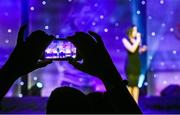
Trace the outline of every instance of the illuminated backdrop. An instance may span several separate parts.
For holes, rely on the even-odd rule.
[[[149,48],[148,55],[148,59],[149,73],[148,80],[149,86],[148,90],[150,95],[160,95],[161,90],[170,85],[171,84],[178,84],[180,85],[180,36],[180,6],[179,8],[180,1],[178,0],[148,0],[147,7],[147,32],[148,50]]]
[[[41,29],[50,34],[63,38],[72,34],[77,31],[85,31],[92,30],[99,33],[102,37],[109,52],[118,70],[124,79],[126,78],[124,72],[124,65],[126,54],[122,44],[121,39],[126,36],[126,31],[131,24],[132,15],[131,10],[131,3],[133,0],[65,0],[29,0],[29,6],[27,6],[29,11],[29,27],[30,32]],[[143,6],[147,4],[147,28],[148,56],[147,78],[149,80],[143,84],[148,86],[149,95],[158,95],[162,89],[170,84],[179,84],[180,74],[179,72],[180,68],[180,45],[179,47],[180,39],[180,19],[179,13],[180,9],[178,6],[180,2],[179,0],[146,0],[148,1],[141,0],[140,4]],[[34,84],[38,84],[39,87],[43,87],[42,92],[42,96],[48,96],[53,89],[60,86],[71,86],[79,89],[86,93],[97,90],[100,91],[104,91],[104,87],[101,81],[94,77],[81,72],[75,69],[69,64],[66,62],[54,62],[54,63],[45,68],[33,72],[29,74],[28,83],[29,90]],[[8,0],[4,1],[0,0],[0,66],[2,66],[7,59],[10,53],[15,46],[17,33],[21,23],[21,0]],[[20,86],[25,85],[19,79],[14,85],[8,95],[9,96],[21,96]],[[142,10],[137,10],[135,15],[141,15]]]
[[[92,30],[99,33],[102,37],[104,42],[118,69],[120,73],[122,73],[123,78],[125,78],[124,74],[124,61],[126,53],[124,51],[121,40],[125,36],[127,28],[131,25],[131,13],[130,2],[126,0],[104,0],[102,3],[102,0],[44,0],[29,0],[29,22],[30,32],[40,29],[45,31],[50,34],[52,34],[59,38],[63,38],[67,36],[73,35],[77,31],[82,31],[87,32],[88,30]],[[40,69],[29,74],[28,82],[28,86],[29,90],[35,83],[38,83],[38,86],[43,87],[42,92],[42,96],[48,96],[53,89],[57,87],[66,85],[78,88],[86,93],[93,91],[105,91],[104,86],[100,80],[92,76],[86,74],[75,69],[69,64],[66,62],[55,62],[44,69]],[[0,28],[1,34],[0,32],[1,40],[0,45],[1,45],[0,49],[1,61],[1,65],[3,64],[12,50],[16,42],[16,38],[18,30],[20,26],[21,20],[21,5],[20,0],[10,1],[12,0],[8,0],[0,3],[1,8],[0,13],[1,16],[0,19],[1,20],[0,25],[2,25]],[[16,95],[22,97],[19,84],[24,86],[24,83],[19,80],[15,85],[11,92],[7,95]],[[11,94],[14,89],[16,93]]]

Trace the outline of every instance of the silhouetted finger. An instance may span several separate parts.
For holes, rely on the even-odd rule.
[[[76,68],[82,71],[84,71],[84,68],[82,64],[78,62],[73,60],[69,60],[70,65],[71,64]]]
[[[66,38],[68,39],[66,40],[69,40],[72,44],[73,42],[73,45],[79,49],[80,43],[79,45],[79,41],[77,37],[78,36],[70,36]]]
[[[51,35],[51,36],[48,35],[44,32],[40,30],[36,31],[32,33],[31,34],[26,42],[28,47],[32,49],[30,50],[34,50],[34,53],[38,55],[40,55],[47,47],[52,41],[54,38],[55,40],[55,37]]]
[[[44,61],[37,62],[36,67],[35,65],[35,69],[41,68],[46,66],[52,63],[52,60],[42,60]]]
[[[94,32],[90,31],[88,33],[96,39],[98,43],[101,43],[99,44],[104,45],[103,40],[102,42],[101,36]]]
[[[18,33],[17,45],[18,44],[23,44],[24,42],[24,37],[25,31],[27,27],[27,25],[23,25],[23,27],[22,25]]]
[[[77,38],[77,42],[82,45],[81,46],[82,51],[84,49],[90,49],[94,50],[93,47],[94,49],[97,45],[97,42],[95,38],[94,40],[94,36],[93,38],[90,34],[82,32],[77,32],[76,34]]]

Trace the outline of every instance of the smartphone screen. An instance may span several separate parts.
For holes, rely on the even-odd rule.
[[[55,41],[54,39],[46,49],[44,55],[44,59],[59,60],[66,60],[70,58],[76,58],[76,47],[69,41],[65,39],[55,39]]]

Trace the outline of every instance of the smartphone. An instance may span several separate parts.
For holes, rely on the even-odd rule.
[[[50,44],[45,50],[43,58],[45,59],[52,60],[62,60],[75,59],[77,56],[77,50],[75,46],[69,41],[65,39],[57,39],[53,40]]]

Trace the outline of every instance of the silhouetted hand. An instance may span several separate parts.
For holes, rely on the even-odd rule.
[[[25,74],[26,74],[38,68],[46,66],[46,65],[51,63],[51,61],[43,60],[45,61],[39,61],[40,58],[45,49],[55,37],[47,35],[45,32],[39,30],[31,33],[31,34],[24,42],[24,37],[26,26],[22,26],[19,31],[18,36],[17,43],[15,49],[14,49],[5,65],[4,64],[3,70],[8,72],[12,78],[13,76],[18,77]]]
[[[76,67],[78,69],[85,72],[100,78],[103,82],[106,88],[106,91],[103,96],[105,103],[109,103],[108,104],[104,106],[107,106],[112,108],[112,113],[141,113],[141,111],[138,107],[136,103],[131,96],[121,78],[121,77],[113,63],[103,43],[101,37],[97,34],[93,32],[86,33],[81,32],[77,33],[73,36],[68,38],[77,48],[81,57],[83,60],[82,64],[75,60],[70,61],[70,63]]]
[[[85,72],[95,76],[99,76],[99,77],[104,75],[107,70],[113,65],[112,61],[105,47],[104,46],[103,42],[100,36],[97,34],[93,32],[85,33],[81,32],[77,32],[75,35],[67,38],[69,40],[76,46],[83,61],[84,62],[80,63],[76,60],[71,60],[70,63],[76,67],[78,69]]]

